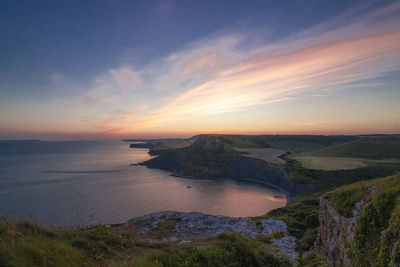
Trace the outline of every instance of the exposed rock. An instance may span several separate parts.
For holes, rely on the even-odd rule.
[[[273,239],[271,244],[279,249],[286,254],[293,263],[298,255],[298,253],[296,250],[297,247],[296,242],[296,238],[292,236],[286,236],[280,239]]]
[[[160,241],[179,241],[178,244],[188,243],[190,239],[200,237],[213,237],[223,233],[239,233],[255,239],[258,234],[269,234],[275,231],[281,231],[288,233],[285,221],[271,219],[262,221],[261,226],[257,226],[255,222],[249,218],[242,218],[228,217],[219,215],[217,216],[209,215],[197,212],[185,213],[170,211],[161,212],[148,214],[140,217],[136,217],[128,221],[128,224],[135,225],[140,233],[149,234],[157,230],[157,228],[164,220],[171,219],[176,219],[176,223],[173,229]],[[296,251],[296,237],[287,235],[280,239],[272,239],[271,245],[276,247],[286,254],[292,262],[298,254]]]
[[[368,187],[368,191],[372,194],[374,194],[376,190],[376,184],[368,184],[367,187]]]
[[[345,243],[352,243],[354,236],[354,231],[356,224],[357,217],[364,206],[364,202],[359,202],[355,204],[355,209],[351,218],[347,218],[339,214],[330,204],[328,200],[321,198],[320,203],[321,211],[319,217],[320,227],[314,246],[317,253],[324,259],[328,261],[329,266],[349,266],[350,262],[345,250]]]
[[[286,224],[284,221],[280,220],[268,219],[270,220],[264,220],[262,221],[263,233],[268,234],[269,234],[274,231],[282,231],[286,233],[288,233]]]
[[[151,168],[158,168],[173,171],[175,175],[185,177],[208,178],[227,178],[240,180],[245,179],[250,179],[257,182],[269,183],[282,189],[288,192],[292,189],[292,184],[289,179],[286,172],[282,169],[274,165],[259,159],[251,158],[244,156],[238,152],[224,145],[218,138],[211,136],[201,136],[193,143],[187,147],[166,152],[159,156],[143,163],[142,164]]]

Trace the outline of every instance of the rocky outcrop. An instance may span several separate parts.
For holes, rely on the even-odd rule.
[[[221,216],[216,216],[199,213],[200,212],[185,213],[170,211],[163,212],[153,213],[134,218],[128,221],[128,225],[137,227],[139,233],[146,234],[150,234],[158,229],[162,227],[163,223],[169,220],[173,220],[174,224],[168,233],[163,233],[162,241],[175,241],[179,243],[185,243],[190,242],[190,239],[208,237],[213,237],[223,233],[237,233],[245,235],[251,238],[255,238],[259,235],[268,235],[276,231],[281,231],[287,234],[279,239],[271,239],[271,245],[276,247],[286,254],[291,261],[294,261],[298,254],[296,250],[296,238],[288,234],[286,223],[280,220],[269,219],[261,221],[261,225],[257,225],[251,218],[240,218]]]
[[[165,169],[174,172],[175,175],[199,178],[225,178],[241,180],[251,180],[264,183],[268,183],[289,192],[292,186],[286,173],[283,169],[259,159],[246,157],[228,147],[216,137],[210,136],[199,136],[195,142],[188,147],[171,151],[164,153],[158,157],[143,163],[143,165],[153,168]]]
[[[353,217],[347,218],[338,213],[330,204],[328,200],[321,198],[320,203],[321,210],[319,216],[320,227],[314,246],[316,252],[324,259],[328,261],[329,266],[350,266],[348,255],[346,255],[345,244],[350,244],[353,240],[357,217],[363,207],[363,202],[356,203]]]

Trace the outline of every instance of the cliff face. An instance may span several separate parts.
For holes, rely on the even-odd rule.
[[[246,157],[226,146],[217,138],[210,136],[200,136],[198,140],[188,147],[171,151],[164,153],[158,157],[150,160],[143,164],[149,167],[164,169],[174,171],[177,175],[194,177],[199,178],[220,178],[245,179],[268,183],[278,186],[286,191],[290,191],[291,184],[285,171],[273,165],[261,160]]]
[[[390,266],[400,266],[400,174],[378,179],[362,181],[354,184],[347,185],[325,194],[320,202],[321,209],[319,217],[320,227],[318,235],[315,243],[315,250],[322,258],[327,260],[330,266],[377,266],[381,267]]]
[[[354,231],[356,224],[356,217],[359,212],[355,212],[355,217],[347,218],[338,213],[330,204],[328,200],[321,198],[320,203],[321,210],[319,217],[320,227],[314,246],[315,250],[323,259],[327,260],[330,266],[349,266],[350,262],[347,253],[346,255],[345,244],[351,243],[354,238]],[[361,208],[361,204],[356,204],[357,211]]]

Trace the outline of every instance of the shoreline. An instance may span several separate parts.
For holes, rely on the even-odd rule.
[[[259,184],[270,187],[276,189],[284,195],[286,199],[286,203],[284,207],[285,207],[292,201],[292,197],[291,197],[289,192],[278,186],[267,182],[262,181],[249,178],[236,179],[232,178],[222,178],[224,177],[212,179],[210,178],[198,178],[188,175],[184,175],[178,174],[176,170],[168,168],[159,168],[151,167],[146,165],[145,162],[135,164],[131,164],[131,166],[145,166],[148,168],[153,169],[157,169],[166,171],[170,173],[170,176],[181,178],[196,180],[206,179],[211,180],[223,179],[227,179],[235,181],[250,182]]]

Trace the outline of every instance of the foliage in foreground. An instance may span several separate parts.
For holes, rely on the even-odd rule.
[[[296,263],[296,266],[301,267],[328,267],[328,263],[324,260],[319,257],[320,256],[315,253],[311,253],[298,259]]]
[[[392,266],[400,264],[400,174],[389,177],[356,183],[340,188],[325,195],[337,211],[350,218],[355,203],[360,202],[369,203],[364,208],[357,221],[357,225],[354,232],[354,241],[347,245],[347,253],[350,257],[354,266]]]
[[[289,233],[298,238],[297,244],[300,251],[306,251],[313,247],[319,224],[318,219],[318,215],[320,210],[319,205],[319,200],[321,193],[315,193],[297,197],[285,207],[270,211],[268,214],[254,219],[258,224],[261,220],[270,219],[276,219],[285,221],[288,227]]]
[[[36,223],[25,221],[17,221],[7,218],[3,218],[0,224],[0,266],[125,266],[292,266],[287,258],[276,249],[262,243],[237,234],[223,234],[215,238],[194,240],[191,244],[179,245],[173,242],[151,243],[137,240],[131,235],[120,235],[116,229],[112,227],[101,225],[88,229],[72,229],[61,227],[41,227]]]

